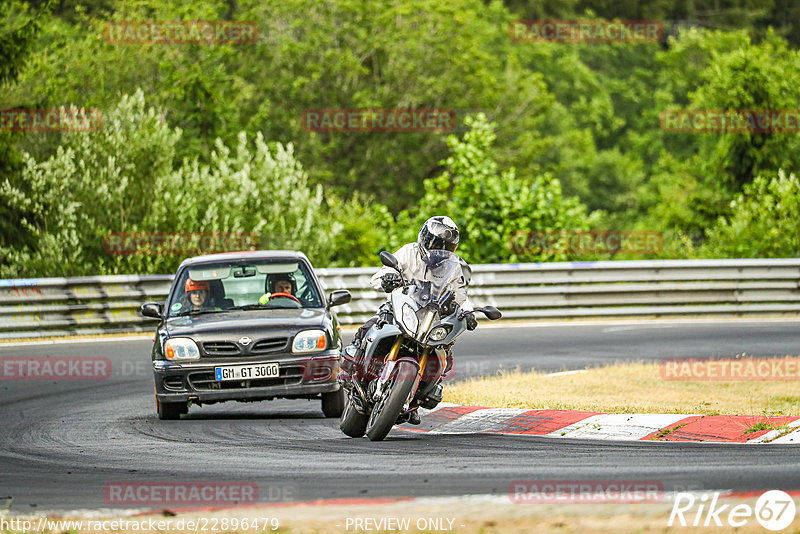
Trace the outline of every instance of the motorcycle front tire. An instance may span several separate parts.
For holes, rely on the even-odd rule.
[[[384,439],[394,425],[414,385],[417,369],[412,363],[405,361],[397,365],[395,377],[383,402],[376,403],[367,425],[366,433],[371,441],[379,441]]]

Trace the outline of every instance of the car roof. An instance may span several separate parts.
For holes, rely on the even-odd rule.
[[[248,251],[230,252],[213,254],[198,256],[186,259],[181,263],[180,268],[208,263],[214,263],[223,261],[242,260],[303,260],[309,264],[307,257],[301,251],[283,250],[258,250],[256,251]]]

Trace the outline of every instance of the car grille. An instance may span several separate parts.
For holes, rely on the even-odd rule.
[[[288,344],[288,338],[284,337],[272,338],[260,340],[254,344],[250,350],[250,354],[262,354],[280,351],[286,348]]]
[[[231,342],[215,341],[213,342],[206,342],[202,343],[203,349],[206,354],[210,356],[235,356],[241,353],[239,346]]]
[[[241,380],[219,381],[215,380],[215,371],[189,373],[188,378],[189,383],[195,390],[214,390],[237,389],[246,389],[264,387],[297,385],[301,383],[303,376],[303,367],[299,365],[294,366],[282,366],[280,369],[280,376],[271,378],[250,380]]]

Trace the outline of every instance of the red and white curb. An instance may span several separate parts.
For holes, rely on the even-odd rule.
[[[677,414],[614,414],[566,410],[490,408],[442,403],[431,411],[421,410],[422,422],[418,427],[400,426],[402,430],[435,434],[500,434],[598,440],[708,442],[741,443],[800,443],[800,416],[746,416],[716,415],[712,416]]]

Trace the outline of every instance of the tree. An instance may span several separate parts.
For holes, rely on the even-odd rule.
[[[479,114],[475,118],[467,117],[465,121],[470,130],[460,139],[452,135],[447,138],[451,155],[442,162],[446,169],[441,175],[425,182],[426,195],[413,210],[401,213],[397,222],[398,234],[393,236],[394,246],[416,239],[416,231],[428,217],[435,215],[447,214],[459,225],[461,236],[458,252],[470,263],[493,263],[513,261],[539,261],[551,259],[566,259],[568,255],[557,252],[539,252],[520,245],[514,240],[531,232],[541,232],[587,230],[593,221],[577,198],[563,196],[558,180],[548,174],[537,176],[518,176],[514,168],[501,172],[493,158],[492,146],[496,138],[494,131],[496,124],[488,122],[485,115]]]
[[[52,1],[45,2],[41,8],[34,10],[24,3],[14,0],[0,1],[0,88],[8,88],[17,82],[29,56],[32,54],[36,37],[40,33],[43,19],[47,17]],[[0,246],[7,246],[13,243],[30,243],[32,238],[21,230],[17,222],[23,215],[19,206],[0,202]],[[5,176],[14,180],[23,166],[23,159],[15,145],[21,134],[0,128],[0,177]]]
[[[331,197],[327,206],[322,186],[310,184],[307,174],[295,156],[292,144],[268,143],[260,133],[252,140],[242,131],[234,148],[217,139],[208,165],[195,158],[176,163],[176,148],[183,131],[169,126],[157,109],[146,106],[142,91],[123,97],[104,117],[103,128],[96,132],[64,134],[64,143],[53,157],[39,163],[25,152],[22,179],[30,187],[23,189],[7,179],[0,183],[0,202],[20,206],[24,213],[31,213],[17,223],[35,239],[30,245],[14,244],[0,247],[0,277],[21,277],[94,274],[161,273],[174,272],[183,257],[181,251],[167,248],[164,255],[121,254],[123,246],[111,248],[109,238],[111,232],[164,233],[231,233],[254,234],[258,247],[302,250],[319,266],[338,262],[347,266],[366,259],[361,242],[349,243],[357,228],[365,224],[364,216],[373,210],[355,199],[345,202]],[[376,249],[373,235],[362,244]],[[196,253],[217,251],[199,249]]]

